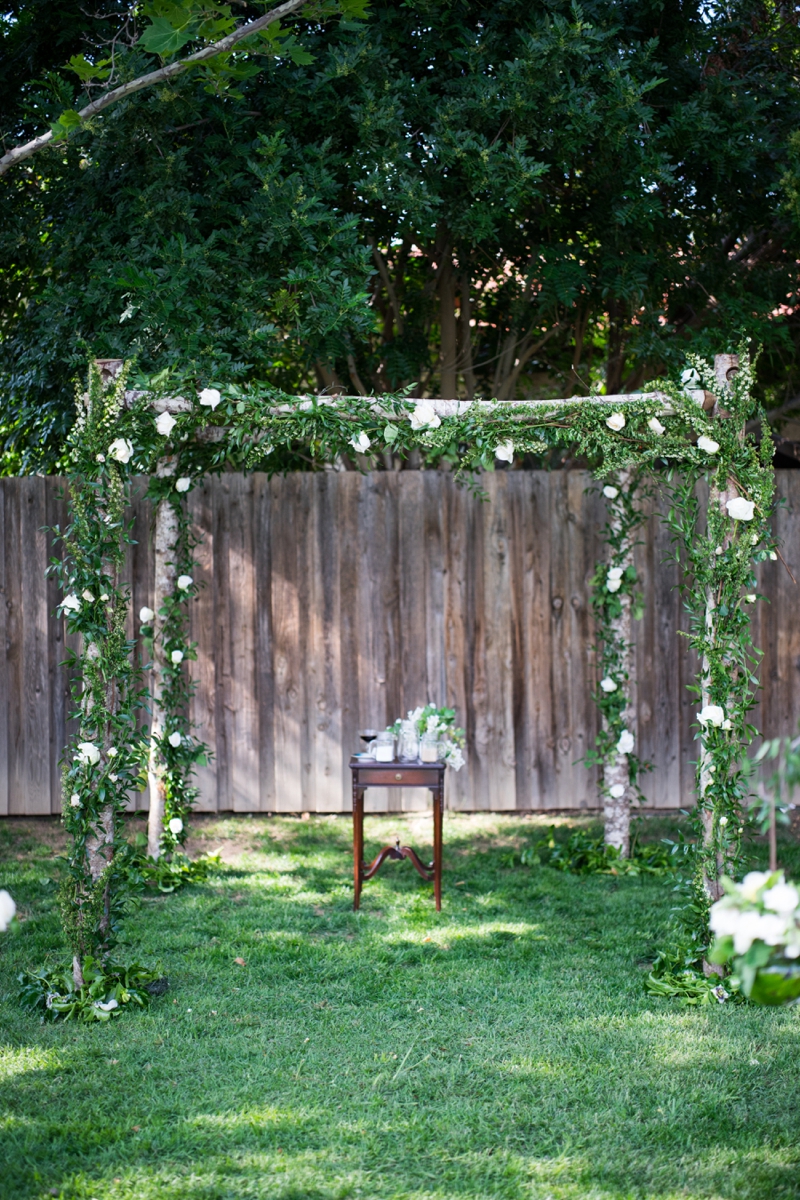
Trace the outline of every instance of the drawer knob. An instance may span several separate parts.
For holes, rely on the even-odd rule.
[[[398,780],[402,780],[403,776],[402,777],[402,773],[396,773],[395,775],[395,779]]]

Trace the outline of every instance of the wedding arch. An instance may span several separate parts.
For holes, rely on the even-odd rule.
[[[757,598],[756,565],[778,553],[771,531],[774,486],[771,439],[765,429],[760,444],[747,424],[760,415],[752,398],[753,366],[746,344],[737,355],[718,355],[712,364],[697,359],[681,380],[644,393],[546,401],[413,400],[404,395],[362,396],[287,395],[269,386],[189,381],[165,374],[130,388],[128,366],[118,360],[99,360],[90,368],[88,387],[77,392],[77,418],[67,442],[70,525],[55,531],[64,551],[52,568],[64,592],[59,609],[81,646],[74,660],[73,699],[80,726],[63,759],[64,820],[71,842],[63,909],[76,989],[82,986],[84,964],[109,955],[127,898],[130,880],[120,830],[130,791],[139,789],[145,761],[149,788],[148,852],[154,860],[181,847],[195,794],[191,772],[206,750],[188,721],[193,648],[188,639],[187,602],[195,593],[192,532],[184,499],[203,475],[229,467],[268,470],[276,448],[304,445],[320,465],[348,453],[364,468],[379,448],[433,455],[449,448],[463,476],[521,454],[571,447],[592,460],[608,504],[607,553],[593,580],[600,667],[596,698],[603,718],[598,746],[608,841],[624,850],[638,766],[631,690],[631,624],[636,575],[632,560],[636,531],[643,521],[641,484],[657,470],[670,503],[666,516],[683,563],[682,590],[691,621],[688,636],[699,657],[697,801],[703,832],[695,884],[698,900],[706,906],[721,895],[720,877],[735,870],[741,842],[742,760],[755,731],[747,719],[757,685],[748,611]],[[130,596],[121,570],[129,531],[129,488],[133,473],[149,475],[148,495],[155,505],[155,601],[140,613],[140,635],[153,662],[149,689],[126,629]],[[136,712],[149,705],[149,728],[143,738]],[[708,477],[708,504],[701,504],[697,483]]]

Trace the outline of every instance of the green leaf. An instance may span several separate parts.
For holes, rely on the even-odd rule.
[[[193,21],[181,27],[175,27],[170,21],[163,17],[154,17],[150,25],[143,31],[136,44],[149,53],[155,54],[162,58],[167,58],[174,54],[190,41],[196,29],[196,25]]]
[[[369,0],[340,0],[342,16],[348,20],[366,20],[368,17]]]
[[[93,80],[105,80],[111,75],[110,67],[111,59],[103,59],[94,64],[89,62],[83,54],[72,56],[66,65],[66,69],[70,70],[77,74],[83,83]]]
[[[301,45],[294,43],[287,48],[290,59],[296,65],[309,65],[315,61],[315,56],[307,51]]]
[[[82,126],[82,120],[79,114],[74,110],[66,110],[60,116],[57,122],[51,124],[51,129],[54,135],[55,140],[66,138],[71,131]]]

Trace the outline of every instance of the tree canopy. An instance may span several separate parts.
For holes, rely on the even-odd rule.
[[[791,6],[745,0],[726,5],[692,2],[521,0],[414,0],[407,4],[373,3],[364,22],[303,14],[266,56],[241,51],[214,73],[204,69],[129,96],[0,179],[0,382],[6,397],[7,470],[49,464],[72,416],[71,376],[88,353],[127,356],[134,350],[146,372],[179,365],[203,380],[233,375],[297,389],[338,384],[363,393],[409,387],[415,395],[518,397],[636,389],[680,360],[688,349],[719,352],[745,332],[765,346],[760,379],[767,402],[778,404],[795,389],[797,328],[798,162],[797,19]],[[12,140],[36,131],[75,103],[74,75],[60,68],[77,54],[94,66],[104,58],[102,29],[125,18],[127,7],[110,3],[88,18],[79,4],[60,6],[58,38],[47,5],[20,0],[2,25],[6,111]],[[134,40],[120,69],[134,71],[143,51]],[[176,5],[150,6],[148,17],[174,21]]]

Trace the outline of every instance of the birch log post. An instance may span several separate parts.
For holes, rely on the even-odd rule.
[[[179,529],[178,516],[172,501],[163,497],[156,506],[154,536],[154,600],[152,669],[150,742],[148,760],[149,811],[148,816],[148,856],[154,859],[160,858],[165,805],[164,762],[161,750],[161,740],[165,734],[167,714],[164,707],[163,699],[166,656],[163,633],[163,606],[166,599],[175,592],[177,573],[176,555]],[[158,463],[156,474],[161,478],[175,475],[175,460],[165,459]]]
[[[613,756],[606,757],[603,772],[604,843],[618,849],[622,858],[628,858],[630,851],[630,814],[633,795],[628,754],[615,749]],[[620,613],[610,619],[607,635],[618,648],[618,672],[619,686],[624,690],[625,702],[621,715],[625,729],[636,738],[636,709],[633,699],[633,687],[632,598],[629,594],[623,592],[620,596]],[[634,539],[631,534],[623,544],[621,557],[617,554],[615,564],[625,570],[633,565],[634,553]],[[636,473],[632,467],[619,472],[619,488],[627,493],[633,485]],[[621,511],[612,512],[610,524],[612,533],[620,534],[623,527]],[[608,732],[609,724],[604,714],[603,729]]]
[[[701,741],[700,762],[700,804],[703,833],[703,844],[705,849],[713,849],[716,839],[714,808],[704,801],[712,781],[712,757],[703,737]],[[715,355],[714,363],[717,393],[712,415],[718,418],[722,416],[720,400],[724,395],[729,381],[739,368],[738,354]],[[718,849],[716,855],[716,869],[713,875],[706,869],[703,876],[703,884],[708,900],[713,903],[722,897],[721,879],[725,866],[722,852]],[[713,483],[709,489],[708,506],[709,513],[715,508],[725,513],[726,502],[737,493],[736,487],[721,489]],[[716,599],[713,589],[709,586],[706,590],[705,625],[707,642],[713,642],[716,616]],[[701,709],[712,703],[711,692],[710,662],[707,653],[703,658],[701,666]],[[720,970],[709,964],[707,972],[722,974]]]

